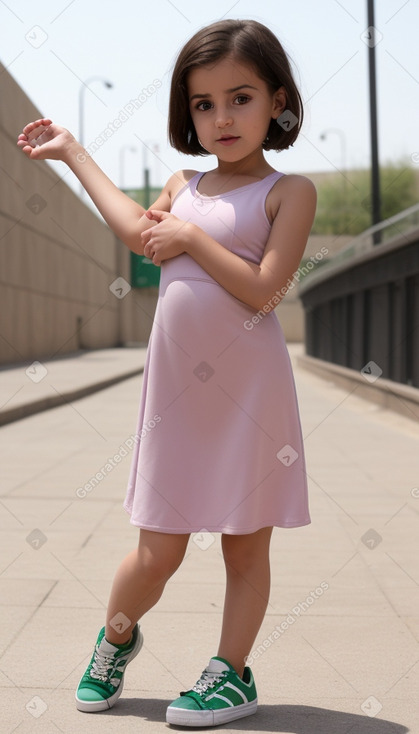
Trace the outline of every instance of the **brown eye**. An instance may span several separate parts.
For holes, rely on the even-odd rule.
[[[202,111],[205,111],[211,108],[212,106],[210,102],[206,101],[201,101],[203,102],[199,102],[196,106],[195,109]]]
[[[250,99],[248,96],[244,95],[238,95],[234,100],[236,104],[241,105],[246,104]]]

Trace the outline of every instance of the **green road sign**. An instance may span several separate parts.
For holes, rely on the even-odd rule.
[[[130,268],[131,274],[131,287],[136,288],[158,287],[160,278],[160,267],[155,266],[148,258],[131,252]],[[150,201],[154,201],[160,193],[160,189],[150,188],[149,175],[149,170],[144,170],[145,180],[145,187],[141,189],[122,189],[126,194],[135,201],[147,209],[150,205]]]
[[[139,288],[158,287],[160,279],[160,267],[155,266],[149,259],[144,256],[131,252],[131,286],[134,288]]]

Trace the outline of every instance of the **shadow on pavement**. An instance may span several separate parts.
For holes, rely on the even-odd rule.
[[[310,706],[286,705],[259,705],[257,714],[234,722],[210,729],[222,731],[226,729],[234,731],[240,731],[275,732],[287,734],[406,734],[410,731],[407,727],[393,722],[361,715]],[[104,715],[123,716],[134,715],[145,720],[165,722],[165,710],[172,700],[154,699],[125,699]],[[180,727],[167,725],[167,730],[184,731],[203,731],[204,727]]]

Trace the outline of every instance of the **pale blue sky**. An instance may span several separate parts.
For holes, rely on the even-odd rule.
[[[106,142],[93,157],[116,183],[121,184],[120,168],[121,152],[124,148],[124,185],[142,186],[143,140],[152,148],[158,147],[158,156],[148,153],[153,185],[163,184],[172,172],[184,167],[207,171],[214,166],[215,158],[191,158],[177,154],[167,145],[166,116],[170,71],[177,53],[186,40],[199,28],[222,17],[253,18],[268,25],[278,37],[293,60],[305,106],[306,119],[301,136],[293,148],[280,154],[268,153],[268,160],[276,169],[288,172],[307,172],[369,166],[370,158],[367,47],[361,36],[367,27],[366,0],[237,0],[215,0],[205,3],[194,0],[155,0],[148,2],[133,0],[45,0],[41,3],[27,0],[0,0],[0,24],[2,31],[0,59],[42,113],[78,135],[78,97],[82,81],[98,76],[110,80],[114,86],[107,90],[100,81],[94,81],[85,94],[85,146],[89,145],[119,114],[122,109],[156,79],[163,84]],[[376,0],[376,26],[382,37],[377,45],[379,130],[380,159],[382,163],[406,158],[412,165],[419,165],[418,115],[419,59],[417,51],[417,30],[419,26],[419,3],[414,0]],[[80,187],[69,172],[64,179],[78,192]],[[320,140],[320,135],[331,128],[342,132],[329,132],[325,141]],[[65,165],[54,164],[61,175],[66,173]],[[17,134],[26,120],[16,120]],[[124,146],[136,147],[133,153]]]

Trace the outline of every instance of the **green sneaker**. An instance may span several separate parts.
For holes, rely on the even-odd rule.
[[[245,668],[242,680],[234,669],[227,661],[220,657],[213,657],[197,682],[191,690],[184,692],[167,708],[166,719],[167,723],[181,726],[204,727],[226,723],[255,713],[257,708],[257,693],[252,673],[249,667]]]
[[[143,643],[143,637],[137,624],[133,629],[131,641],[125,646],[118,647],[108,642],[105,637],[105,627],[100,631],[91,660],[78,686],[75,697],[77,709],[86,712],[96,712],[111,708],[115,703],[121,694],[123,687],[125,669],[127,665],[139,652]]]

